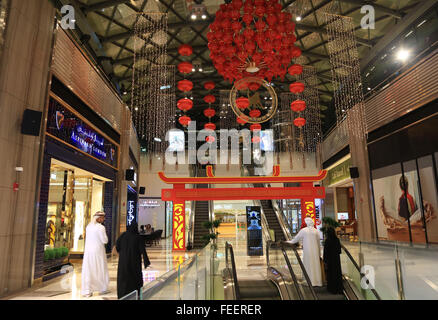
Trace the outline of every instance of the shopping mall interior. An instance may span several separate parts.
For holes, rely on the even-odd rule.
[[[353,300],[438,300],[438,0],[0,0],[0,258],[0,301],[45,300],[144,300],[203,301],[329,300],[347,303]],[[134,246],[119,244],[130,238],[140,243],[137,259],[145,248],[150,265],[125,258]],[[107,280],[105,287],[83,288],[103,274]],[[128,285],[134,275],[143,280],[132,287]],[[137,264],[134,273],[120,271]],[[107,240],[97,244],[97,231]]]

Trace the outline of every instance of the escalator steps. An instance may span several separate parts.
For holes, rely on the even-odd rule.
[[[239,286],[240,296],[241,300],[280,300],[280,295],[278,290],[276,286],[271,281],[267,280],[238,280]]]

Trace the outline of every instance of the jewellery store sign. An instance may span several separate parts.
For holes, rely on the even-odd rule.
[[[117,167],[118,147],[107,139],[105,138],[78,116],[66,108],[56,100],[51,97],[49,105],[47,132],[48,135],[57,139],[87,154],[108,164],[113,167]]]

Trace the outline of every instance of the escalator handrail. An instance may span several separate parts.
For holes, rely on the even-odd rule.
[[[359,266],[347,248],[341,243],[341,247],[344,251],[356,269],[359,273],[361,277],[366,276],[366,275],[362,273],[360,268]],[[377,292],[374,288],[370,288],[371,292],[373,293],[377,300],[381,300],[381,298]]]
[[[282,244],[278,242],[268,241],[267,244],[267,264],[268,268],[272,266],[270,266],[270,261],[269,257],[270,249],[273,246],[279,246],[282,251],[284,257],[289,271],[291,275],[292,279],[294,283],[294,286],[300,299],[300,300],[304,300],[304,298],[298,284],[298,281],[291,265],[290,261],[284,248]]]
[[[240,300],[240,291],[237,279],[237,275],[235,263],[233,247],[232,246],[229,242],[226,242],[225,248],[226,258],[226,265],[228,269],[229,267],[229,260],[231,260],[231,268],[233,280],[234,289],[236,300]]]
[[[308,275],[304,265],[298,252],[297,249],[296,245],[289,242],[282,241],[281,243],[283,246],[291,248],[294,252],[303,274],[307,284],[309,288],[314,299],[314,300],[318,300],[317,296],[310,279]]]

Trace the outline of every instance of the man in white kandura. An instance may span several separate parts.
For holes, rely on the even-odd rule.
[[[85,246],[82,269],[82,288],[81,293],[83,296],[90,297],[93,293],[97,291],[101,294],[105,294],[108,293],[109,279],[105,246],[108,242],[105,228],[102,224],[105,218],[105,212],[96,212],[86,229]]]
[[[322,286],[322,279],[320,259],[320,235],[318,230],[314,227],[314,223],[312,218],[305,218],[305,222],[307,227],[301,229],[291,242],[294,244],[302,240],[303,242],[303,263],[305,267],[307,273],[313,286]]]

